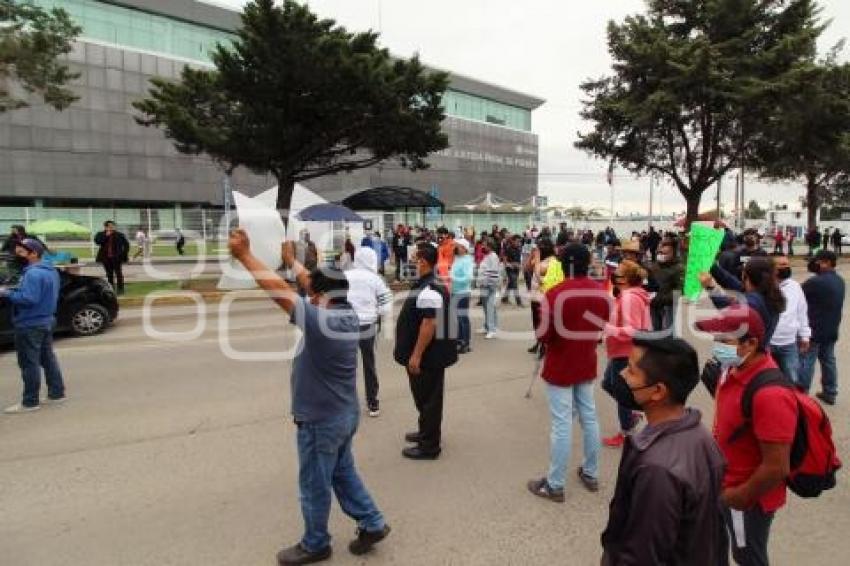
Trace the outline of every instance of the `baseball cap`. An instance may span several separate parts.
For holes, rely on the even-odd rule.
[[[22,247],[26,249],[31,252],[36,253],[40,258],[46,250],[44,244],[38,240],[34,238],[26,238],[17,244],[17,245]]]
[[[753,337],[757,339],[760,347],[765,346],[765,326],[761,316],[757,311],[747,305],[734,305],[721,310],[717,316],[696,322],[696,329],[712,334],[716,338],[741,338],[745,336]]]

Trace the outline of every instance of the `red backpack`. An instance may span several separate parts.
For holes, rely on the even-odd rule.
[[[823,491],[831,489],[836,485],[835,472],[842,467],[833,440],[830,420],[819,403],[800,390],[778,369],[770,369],[762,372],[753,378],[747,385],[743,393],[741,407],[745,423],[733,432],[729,440],[734,442],[751,424],[754,394],[762,388],[769,386],[777,386],[786,388],[792,391],[797,401],[798,413],[797,426],[791,449],[790,475],[786,480],[788,487],[797,495],[804,498],[818,497]]]

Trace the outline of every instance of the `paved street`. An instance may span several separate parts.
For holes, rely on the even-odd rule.
[[[69,402],[30,415],[0,417],[0,563],[11,566],[172,565],[238,566],[271,565],[277,550],[296,541],[301,533],[294,428],[287,416],[289,363],[277,361],[233,361],[221,352],[218,317],[214,306],[198,339],[183,343],[157,341],[145,335],[141,310],[126,311],[114,329],[96,338],[60,340],[57,351],[67,379]],[[355,527],[334,505],[331,524],[336,564],[523,564],[596,564],[600,553],[599,538],[606,516],[620,452],[603,449],[601,494],[589,494],[570,475],[566,505],[538,500],[525,491],[526,480],[543,475],[548,459],[548,415],[540,382],[531,401],[523,397],[532,366],[527,339],[486,341],[476,337],[473,352],[447,373],[444,457],[434,463],[402,460],[403,435],[414,423],[415,413],[403,372],[392,361],[390,340],[379,342],[379,370],[383,413],[379,419],[364,418],[356,440],[356,455],[362,475],[395,530],[366,562],[348,555],[346,547]],[[846,565],[850,547],[850,471],[843,471],[838,488],[811,502],[789,496],[789,505],[777,515],[771,547],[775,565]],[[281,311],[257,301],[235,305],[226,337],[234,350],[253,352],[283,350],[293,345],[294,334]],[[152,321],[159,332],[191,332],[197,323],[190,307],[156,308]],[[830,409],[841,454],[850,462],[850,388],[845,384],[837,407]],[[13,352],[0,352],[0,401],[14,403],[21,389]],[[521,330],[531,326],[527,310],[505,307],[500,312],[504,329]],[[613,402],[602,392],[596,393],[604,433],[612,433],[616,422]],[[845,341],[838,349],[843,378],[850,366],[849,327],[845,322]],[[709,397],[700,389],[693,402],[711,415]]]

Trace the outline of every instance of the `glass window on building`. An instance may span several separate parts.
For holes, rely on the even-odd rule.
[[[65,9],[83,29],[81,37],[142,50],[157,52],[196,61],[209,62],[211,53],[217,43],[229,44],[235,36],[231,33],[136,10],[92,0],[31,0],[35,4],[47,9],[60,8]]]
[[[531,112],[528,110],[454,90],[448,89],[443,98],[443,105],[447,115],[475,121],[484,122],[525,131],[531,131]]]

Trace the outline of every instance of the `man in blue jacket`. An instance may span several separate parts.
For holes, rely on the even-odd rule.
[[[809,270],[816,275],[803,282],[802,287],[808,306],[808,315],[812,331],[811,341],[809,350],[801,356],[799,376],[801,387],[808,391],[813,379],[816,361],[820,361],[822,390],[815,394],[825,404],[834,405],[836,400],[838,390],[835,346],[839,336],[845,292],[845,281],[836,273],[837,257],[833,251],[820,250],[809,264]]]
[[[47,402],[62,402],[65,398],[65,389],[62,375],[52,345],[52,335],[60,287],[60,276],[54,267],[41,261],[45,250],[44,245],[36,239],[27,238],[17,244],[15,254],[27,263],[19,286],[15,289],[0,291],[0,297],[12,302],[15,346],[24,384],[22,402],[6,408],[5,413],[10,414],[30,412],[40,409],[40,399],[41,367],[44,371],[48,390]]]

